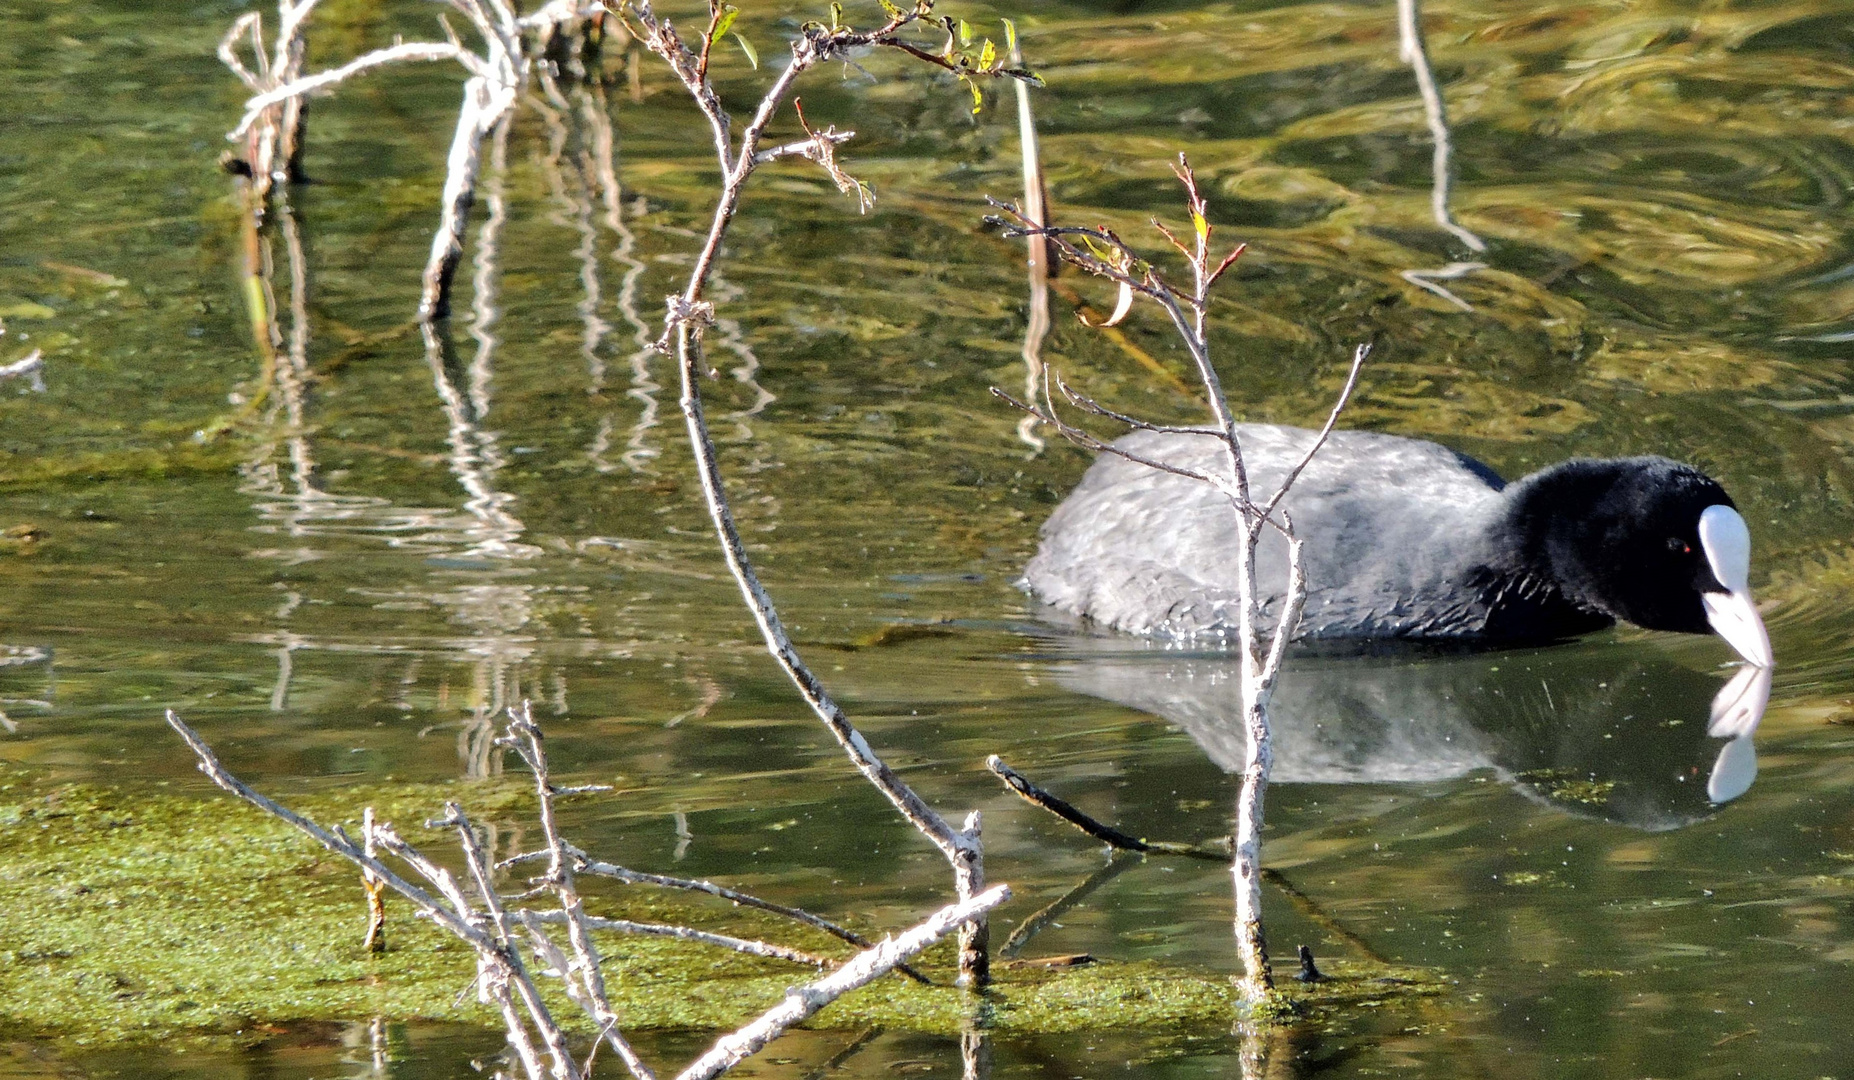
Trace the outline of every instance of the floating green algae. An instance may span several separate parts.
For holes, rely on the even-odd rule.
[[[377,1016],[393,1019],[499,1023],[468,991],[475,967],[469,950],[389,899],[388,951],[375,956],[360,948],[364,909],[355,869],[288,827],[228,798],[202,798],[153,786],[135,789],[53,784],[16,769],[0,772],[0,897],[8,928],[0,968],[0,1028],[86,1044],[256,1038],[280,1024]],[[843,999],[816,1017],[811,1026],[884,1028],[954,1034],[974,1018],[998,1031],[1181,1030],[1226,1027],[1240,1007],[1236,989],[1222,976],[1152,963],[1097,962],[1068,968],[1002,967],[997,986],[980,1001],[950,985],[951,947],[941,946],[919,964],[941,985],[926,987],[892,976]],[[770,1005],[811,970],[698,945],[650,938],[606,937],[602,941],[613,1002],[630,1029],[731,1028]],[[448,854],[452,840],[414,827],[450,797],[485,820],[527,814],[528,790],[515,781],[417,785],[319,795],[297,800],[295,808],[326,824],[354,824],[367,803],[433,854]],[[825,955],[845,955],[842,944],[809,929],[678,894],[624,887],[590,901],[600,915],[682,923],[779,941]],[[1328,982],[1283,990],[1282,1013],[1442,991],[1434,976],[1337,963]],[[576,1015],[562,997],[556,1015]]]

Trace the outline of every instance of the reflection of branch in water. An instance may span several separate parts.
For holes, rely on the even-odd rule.
[[[1266,868],[1262,872],[1263,879],[1276,887],[1302,916],[1326,932],[1343,941],[1364,957],[1376,963],[1388,965],[1389,961],[1381,955],[1365,940],[1346,928],[1326,912],[1311,898],[1297,888],[1278,870]]]
[[[635,347],[628,360],[632,382],[625,395],[640,403],[640,418],[631,427],[621,461],[631,472],[643,472],[660,451],[651,445],[647,434],[659,424],[657,393],[662,387],[652,377],[648,366],[654,355],[650,331],[636,304],[644,265],[636,256],[636,235],[623,219],[623,192],[616,173],[616,138],[601,86],[578,81],[564,92],[556,80],[543,74],[541,82],[547,101],[534,101],[548,128],[548,149],[541,163],[558,208],[549,219],[576,232],[581,240],[575,252],[581,267],[582,297],[578,306],[584,328],[582,348],[590,377],[589,392],[597,397],[604,389],[606,370],[602,344],[613,328],[600,314],[603,298],[594,210],[595,199],[602,209],[599,219],[617,240],[611,256],[624,268],[615,305],[630,329]],[[615,420],[610,415],[602,416],[586,456],[599,473],[617,472],[619,467],[606,458],[614,443]],[[565,162],[572,161],[575,182],[569,183]]]
[[[606,228],[617,238],[611,256],[624,268],[615,302],[621,316],[631,328],[634,348],[628,360],[632,381],[626,395],[640,404],[640,416],[632,427],[621,460],[632,472],[641,472],[660,451],[649,443],[648,432],[659,425],[657,393],[662,387],[652,378],[648,364],[657,356],[650,331],[636,304],[645,264],[636,256],[636,235],[623,218],[623,190],[616,173],[617,140],[602,86],[593,82],[574,88],[583,133],[582,138],[582,172],[596,183]],[[589,455],[600,472],[615,471],[602,457],[610,444],[612,424],[609,416],[602,420],[599,438]]]
[[[479,419],[487,415],[490,408],[490,386],[493,352],[499,341],[491,331],[500,314],[497,304],[499,237],[507,216],[505,190],[507,138],[510,124],[509,116],[504,116],[493,128],[489,174],[484,183],[488,214],[479,230],[473,268],[470,335],[477,341],[477,351],[469,369],[469,393],[472,406]]]
[[[270,495],[289,536],[304,536],[306,523],[321,515],[334,500],[317,488],[314,478],[315,462],[306,429],[306,391],[309,379],[307,351],[310,338],[307,261],[296,212],[285,196],[278,196],[274,210],[284,240],[289,282],[290,329],[286,339],[277,323],[271,254],[268,242],[262,241],[261,264],[269,327],[264,335],[287,346],[280,354],[266,351],[264,368],[270,383],[256,391],[270,403],[266,415],[268,430],[273,433],[281,427],[292,474],[288,492],[271,461],[278,445],[277,440],[261,441],[243,469],[249,493]]]
[[[871,1027],[858,1034],[850,1043],[822,1064],[805,1074],[803,1080],[825,1080],[829,1077],[883,1033],[883,1029],[879,1027]]]
[[[1234,847],[1227,836],[1202,844],[1150,841],[1134,837],[1101,822],[1028,780],[993,754],[986,764],[1020,798],[1058,817],[1088,835],[1107,844],[1115,852],[1108,863],[1066,895],[1024,921],[1007,941],[1000,955],[1010,957],[1047,924],[1136,862],[1129,853],[1171,854],[1216,861],[1228,861]],[[1305,918],[1355,948],[1363,956],[1377,963],[1387,963],[1366,941],[1345,928],[1277,870],[1263,868],[1261,878],[1275,886]]]
[[[981,1028],[975,1026],[961,1032],[960,1040],[962,1063],[962,1080],[990,1080],[992,1073],[992,1056],[988,1033]]]
[[[496,475],[505,463],[497,445],[496,434],[482,430],[474,403],[461,393],[454,375],[458,368],[448,326],[438,327],[428,323],[421,326],[428,366],[449,424],[447,463],[459,484],[469,496],[463,507],[476,522],[465,534],[470,541],[466,554],[508,558],[526,558],[540,553],[538,548],[518,542],[526,527],[509,509],[516,497],[496,490]],[[481,374],[481,385],[487,386],[487,372]]]
[[[289,536],[304,536],[309,523],[324,515],[335,500],[318,489],[314,480],[315,462],[306,427],[306,396],[310,331],[308,312],[309,279],[304,244],[295,211],[285,192],[276,192],[274,211],[284,242],[289,281],[290,328],[286,339],[277,323],[271,254],[268,241],[263,242],[263,285],[267,296],[268,338],[286,343],[283,353],[266,353],[270,387],[260,389],[269,402],[266,427],[269,432],[283,431],[291,475],[287,491],[272,459],[278,447],[276,439],[260,440],[252,457],[241,468],[245,481],[241,488],[251,494],[267,495]],[[308,640],[285,629],[270,638],[277,646],[278,672],[269,704],[272,712],[284,712],[288,707],[294,652],[308,644]],[[302,600],[293,592],[274,616],[279,623],[287,619]]]
[[[1137,855],[1115,850],[1101,867],[1053,902],[1023,920],[1013,931],[999,951],[999,956],[1004,959],[1014,958],[1033,937],[1067,912],[1083,902],[1096,891],[1128,869],[1144,861]]]
[[[1465,311],[1474,311],[1472,305],[1445,287],[1436,283],[1445,280],[1456,280],[1476,271],[1487,268],[1487,264],[1480,262],[1454,262],[1438,269],[1422,270],[1404,270],[1399,275],[1412,284],[1444,299]]]
[[[1413,68],[1434,145],[1432,165],[1432,208],[1437,224],[1460,240],[1474,252],[1486,251],[1486,244],[1479,236],[1454,221],[1449,210],[1450,191],[1452,182],[1450,133],[1443,99],[1437,86],[1420,27],[1419,0],[1398,0],[1398,18],[1401,58]]]
[[[664,728],[674,728],[687,719],[700,719],[706,717],[709,712],[725,695],[725,691],[721,683],[704,673],[698,673],[690,679],[701,691],[701,697],[697,705],[673,717],[664,723]]]
[[[721,345],[740,358],[741,362],[729,372],[736,381],[754,392],[754,400],[747,408],[723,414],[721,418],[735,423],[735,441],[750,442],[754,434],[746,421],[757,416],[778,398],[756,380],[761,363],[751,346],[746,342],[740,323],[730,318],[716,316],[715,329]],[[742,295],[744,290],[726,281],[718,271],[711,274],[709,292],[718,307]]]
[[[1444,102],[1436,82],[1420,27],[1419,0],[1398,0],[1398,19],[1401,57],[1414,71],[1433,142],[1431,205],[1436,224],[1475,252],[1486,252],[1487,245],[1479,236],[1453,220],[1449,206],[1452,182],[1452,146]],[[1427,270],[1414,269],[1400,272],[1406,281],[1455,305],[1464,311],[1474,311],[1472,305],[1437,281],[1458,279],[1487,266],[1484,262],[1452,262],[1443,268]]]
[[[677,840],[672,856],[674,861],[681,861],[685,858],[694,838],[690,828],[686,812],[680,809],[673,811],[674,834]]]
[[[1052,267],[1047,242],[1041,237],[1027,238],[1028,306],[1027,325],[1021,354],[1025,362],[1025,400],[1049,403],[1045,369],[1041,356],[1042,343],[1050,328],[1049,295],[1049,277]],[[1024,187],[1022,207],[1025,218],[1038,227],[1048,225],[1046,192],[1029,89],[1024,82],[1014,80],[1019,125],[1021,161]],[[1017,438],[1032,449],[1027,457],[1034,458],[1046,448],[1046,441],[1035,432],[1038,422],[1035,416],[1026,414],[1016,428]],[[1021,52],[1013,39],[1010,62],[1015,66],[1023,66]]]
[[[277,643],[278,673],[269,705],[272,712],[285,712],[288,707],[288,697],[293,674],[293,653],[309,643],[308,639],[284,630],[273,637]]]
[[[604,390],[605,363],[600,347],[612,328],[600,315],[602,292],[597,249],[597,232],[592,220],[593,209],[586,179],[582,174],[577,190],[569,187],[564,166],[571,133],[566,122],[575,112],[552,78],[543,73],[540,82],[547,99],[532,101],[547,127],[547,148],[541,162],[553,199],[559,209],[548,217],[580,236],[574,255],[580,265],[581,298],[576,306],[583,326],[581,351],[589,377],[588,393],[596,396]]]

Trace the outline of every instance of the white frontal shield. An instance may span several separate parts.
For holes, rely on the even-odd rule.
[[[1769,637],[1748,590],[1750,539],[1748,529],[1742,517],[1730,507],[1715,504],[1700,514],[1699,533],[1702,549],[1715,578],[1727,589],[1726,593],[1703,592],[1701,596],[1710,625],[1749,663],[1766,668],[1774,663]]]

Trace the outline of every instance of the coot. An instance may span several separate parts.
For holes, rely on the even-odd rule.
[[[1650,629],[1700,633],[1712,628],[1754,665],[1771,666],[1770,641],[1747,588],[1750,534],[1721,485],[1694,468],[1659,457],[1569,460],[1508,484],[1481,462],[1431,442],[1354,430],[1333,433],[1283,502],[1301,539],[1310,596],[1297,634],[1302,640],[1419,639],[1492,646],[1556,640],[1625,621]],[[1124,632],[1186,640],[1233,637],[1237,621],[1234,519],[1228,499],[1203,483],[1104,453],[1042,529],[1041,549],[1025,570],[1024,587],[1057,609]],[[1314,431],[1246,423],[1237,428],[1253,491],[1265,497],[1313,442]],[[1116,443],[1132,453],[1202,472],[1225,470],[1224,446],[1214,434],[1139,431]],[[1269,529],[1257,552],[1257,585],[1265,597],[1264,630],[1278,612],[1286,578],[1286,543]]]

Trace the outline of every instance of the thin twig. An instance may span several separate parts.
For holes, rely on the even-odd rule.
[[[661,937],[714,946],[745,954],[786,961],[822,969],[838,967],[838,961],[800,950],[761,941],[739,938],[672,924],[649,923],[582,915],[585,929],[645,936]],[[571,925],[568,914],[561,912],[541,912],[523,911],[522,920],[542,924]]]
[[[1220,490],[1228,491],[1227,482],[1217,477],[1142,455],[1101,439],[1084,430],[1069,424],[1054,413],[1018,399],[1000,388],[992,387],[989,392],[1014,407],[1031,414],[1041,421],[1053,427],[1067,439],[1086,449],[1114,455],[1143,466],[1207,484]],[[1206,434],[1221,439],[1220,433],[1206,430]]]
[[[1333,430],[1355,387],[1363,364],[1372,351],[1371,343],[1363,343],[1357,346],[1346,378],[1326,421],[1314,441],[1300,459],[1288,472],[1277,486],[1277,490],[1263,509],[1258,520],[1265,521],[1271,517],[1298,478],[1324,445]]]
[[[560,835],[555,810],[555,796],[561,792],[552,783],[540,729],[533,721],[531,708],[525,700],[518,709],[511,709],[506,744],[513,747],[529,767],[534,779],[543,834],[548,843],[549,865],[542,881],[555,893],[562,909],[556,916],[566,925],[576,964],[561,968],[561,977],[571,989],[577,973],[579,993],[574,995],[601,1032],[601,1039],[611,1046],[636,1080],[655,1080],[654,1074],[618,1029],[618,1016],[609,1002],[600,957],[590,935],[595,920],[585,914],[573,873],[578,854]],[[533,939],[547,941],[525,912],[524,918]]]
[[[398,44],[366,54],[344,65],[295,80],[250,98],[245,102],[246,114],[228,136],[229,140],[242,137],[265,109],[281,102],[339,82],[373,68],[402,61],[428,61],[455,60],[476,75],[486,77],[490,75],[481,59],[453,43],[409,42]]]
[[[973,897],[945,907],[920,924],[861,953],[830,974],[808,984],[788,990],[785,998],[753,1021],[717,1041],[712,1048],[681,1072],[675,1080],[710,1080],[757,1051],[793,1025],[800,1023],[839,997],[870,982],[972,920],[981,918],[1011,897],[1009,886],[997,885]]]
[[[706,893],[742,906],[758,909],[806,924],[861,948],[869,948],[873,943],[865,936],[800,908],[779,904],[705,880],[687,879],[636,871],[614,864],[582,857],[574,866],[577,872],[612,878],[628,884],[639,884]],[[934,985],[928,978],[907,965],[899,965],[896,970],[924,985]],[[529,856],[517,856],[506,863]]]
[[[1220,437],[1218,433],[1206,428],[1155,424],[1109,409],[1077,390],[1057,375],[1055,381],[1063,396],[1072,404],[1088,412],[1126,424],[1134,428],[1158,433],[1182,435],[1195,435],[1216,438]]]
[[[1115,848],[1139,852],[1151,850],[1146,842],[1099,822],[1067,802],[1037,786],[1003,762],[998,755],[990,755],[986,761],[987,768],[1001,779],[1010,790],[1024,800],[1053,814],[1090,836]]]

